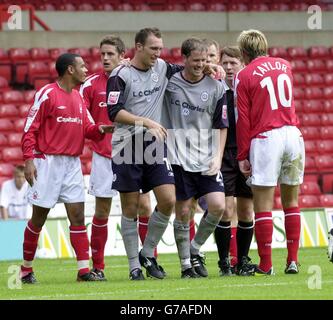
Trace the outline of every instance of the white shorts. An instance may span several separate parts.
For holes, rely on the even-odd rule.
[[[251,184],[259,186],[275,186],[279,183],[289,185],[298,185],[303,182],[305,158],[305,154],[304,143],[302,135],[298,128],[294,126],[285,126],[280,128],[274,129],[260,134],[260,137],[252,139],[250,150],[250,161],[252,168],[252,175]]]
[[[53,208],[57,202],[66,203],[77,203],[85,201],[84,185],[81,164],[79,157],[74,157],[59,155],[45,155],[46,159],[33,159],[37,170],[37,180],[34,180],[34,185],[28,189],[28,199],[31,204],[46,208]]]
[[[89,188],[88,193],[94,196],[104,198],[111,198],[117,195],[117,191],[112,189],[113,178],[112,163],[110,158],[105,157],[93,152],[92,160],[91,175],[90,173]]]

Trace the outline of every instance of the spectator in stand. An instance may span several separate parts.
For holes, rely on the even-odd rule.
[[[19,165],[15,167],[13,175],[13,179],[4,182],[2,186],[0,198],[0,209],[1,213],[0,217],[5,220],[10,218],[11,219],[27,219],[31,217],[31,207],[28,202],[27,197],[28,184],[25,179],[24,172],[24,165]]]

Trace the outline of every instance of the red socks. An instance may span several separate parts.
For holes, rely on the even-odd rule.
[[[149,217],[143,216],[139,216],[138,221],[139,221],[138,226],[138,231],[141,242],[143,244],[145,240],[148,229],[148,227]],[[157,248],[155,248],[154,253],[155,258],[157,258]]]
[[[190,231],[190,240],[191,242],[194,238],[195,234],[195,223],[194,219],[191,219],[189,225],[190,229],[189,233]]]
[[[237,241],[236,237],[237,231],[237,227],[232,227],[231,230],[231,235],[229,251],[231,259],[230,262],[231,266],[235,266],[238,262],[237,255]]]
[[[71,226],[69,227],[70,231],[70,240],[73,248],[76,254],[79,272],[80,275],[85,274],[89,272],[89,242],[86,228],[83,224],[83,226]]]
[[[104,251],[108,236],[108,218],[104,219],[99,219],[94,216],[93,219],[92,223],[91,244],[93,267],[100,270],[104,270],[105,265],[104,262]]]
[[[284,209],[285,217],[285,227],[287,242],[287,247],[288,253],[287,262],[288,264],[292,261],[298,262],[298,253],[300,236],[301,228],[301,220],[300,211],[298,207],[294,207],[290,208]]]
[[[259,212],[255,214],[255,235],[257,243],[259,256],[260,256],[260,261],[259,268],[265,272],[269,271],[272,266],[272,249],[271,249],[273,229],[272,212]]]
[[[24,276],[29,273],[32,272],[32,262],[34,258],[38,244],[39,233],[43,229],[41,228],[36,227],[32,224],[31,220],[29,220],[25,229],[24,236],[23,249],[23,253],[24,265],[21,266],[22,275]],[[26,265],[30,263],[30,266]]]

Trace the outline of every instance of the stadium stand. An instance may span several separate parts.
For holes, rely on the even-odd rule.
[[[236,11],[240,12],[255,11],[259,12],[276,11],[306,11],[309,5],[314,4],[320,4],[321,8],[328,11],[333,10],[333,4],[325,0],[317,1],[298,0],[294,1],[285,1],[281,0],[267,1],[258,1],[240,0],[231,2],[226,0],[197,0],[193,1],[189,0],[128,0],[124,1],[116,0],[71,0],[68,2],[64,0],[50,0],[46,2],[42,0],[30,0],[29,4],[35,7],[36,10],[49,11],[126,11]],[[26,0],[17,0],[14,2],[18,5],[27,4]],[[1,4],[11,4],[11,0],[3,0]]]

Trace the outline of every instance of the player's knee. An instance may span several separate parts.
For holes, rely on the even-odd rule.
[[[160,201],[159,201],[157,205],[160,212],[165,213],[163,214],[168,214],[168,215],[172,213],[173,212],[176,200],[176,199],[175,195],[169,195],[165,197]]]
[[[225,211],[225,206],[221,204],[222,205],[217,205],[213,206],[210,208],[208,208],[208,212],[212,214],[217,217],[222,217]]]

